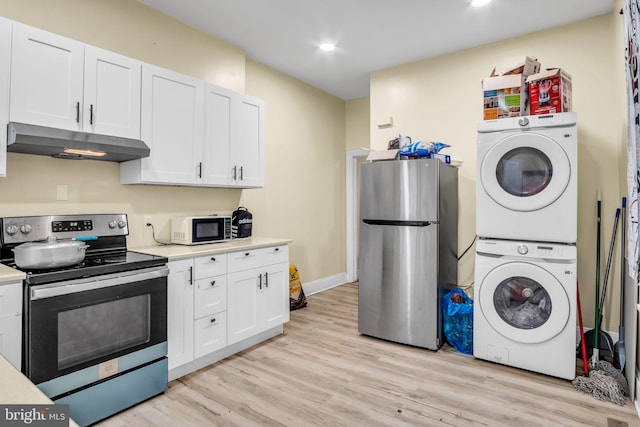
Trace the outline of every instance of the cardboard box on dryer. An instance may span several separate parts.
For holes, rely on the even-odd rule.
[[[559,68],[546,70],[529,76],[526,80],[529,87],[530,101],[531,102],[530,111],[531,115],[551,114],[572,111],[572,85],[571,76],[565,71]]]
[[[490,120],[528,115],[529,111],[528,87],[526,81],[527,76],[538,72],[540,68],[540,64],[535,57],[526,57],[525,61],[510,68],[498,75],[493,70],[490,76],[483,79],[482,83],[484,103],[483,112],[483,120]]]

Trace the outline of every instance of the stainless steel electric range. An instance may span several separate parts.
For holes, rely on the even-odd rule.
[[[129,251],[126,247],[126,237],[129,232],[127,216],[123,214],[73,215],[12,217],[1,218],[2,225],[0,261],[4,264],[25,272],[24,288],[23,373],[56,403],[69,404],[70,415],[79,425],[89,425],[160,393],[166,390],[168,377],[167,352],[167,258]],[[87,245],[84,260],[77,264],[51,269],[21,269],[16,264],[13,249],[26,242],[40,242],[52,236],[61,241],[68,239],[83,240]]]

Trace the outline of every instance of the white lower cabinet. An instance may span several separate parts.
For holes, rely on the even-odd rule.
[[[191,259],[168,262],[170,271],[168,282],[168,348],[169,370],[178,367],[226,346],[226,307],[227,303],[226,280],[226,254],[211,256],[205,256]]]
[[[276,326],[283,324],[289,320],[288,251],[287,245],[278,247],[264,248],[247,251],[229,253],[228,300],[228,345],[233,344]]]
[[[22,291],[23,287],[22,282],[13,282],[15,283],[0,284],[0,353],[15,367],[19,370],[21,369],[22,320]]]
[[[281,325],[289,320],[288,245],[281,245],[169,262],[168,297],[168,348],[169,370],[180,368],[175,372],[189,372],[193,366],[201,367],[215,359],[213,353],[223,350],[217,360],[240,350],[229,346]]]
[[[193,360],[194,354],[194,331],[193,327],[194,311],[193,268],[193,259],[168,262],[170,272],[168,277],[167,294],[168,298],[167,309],[168,366],[170,370]]]

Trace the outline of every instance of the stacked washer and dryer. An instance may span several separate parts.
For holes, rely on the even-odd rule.
[[[526,116],[482,122],[478,124],[477,234],[474,297],[474,357],[566,379],[574,379],[576,370],[577,234],[577,115],[571,112],[548,115]]]

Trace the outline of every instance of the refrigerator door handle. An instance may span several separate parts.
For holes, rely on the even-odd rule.
[[[434,224],[439,224],[435,221],[418,221],[406,220],[408,221],[402,220],[382,220],[366,219],[361,220],[366,224],[371,225],[376,225],[399,226],[406,226],[425,227]]]

